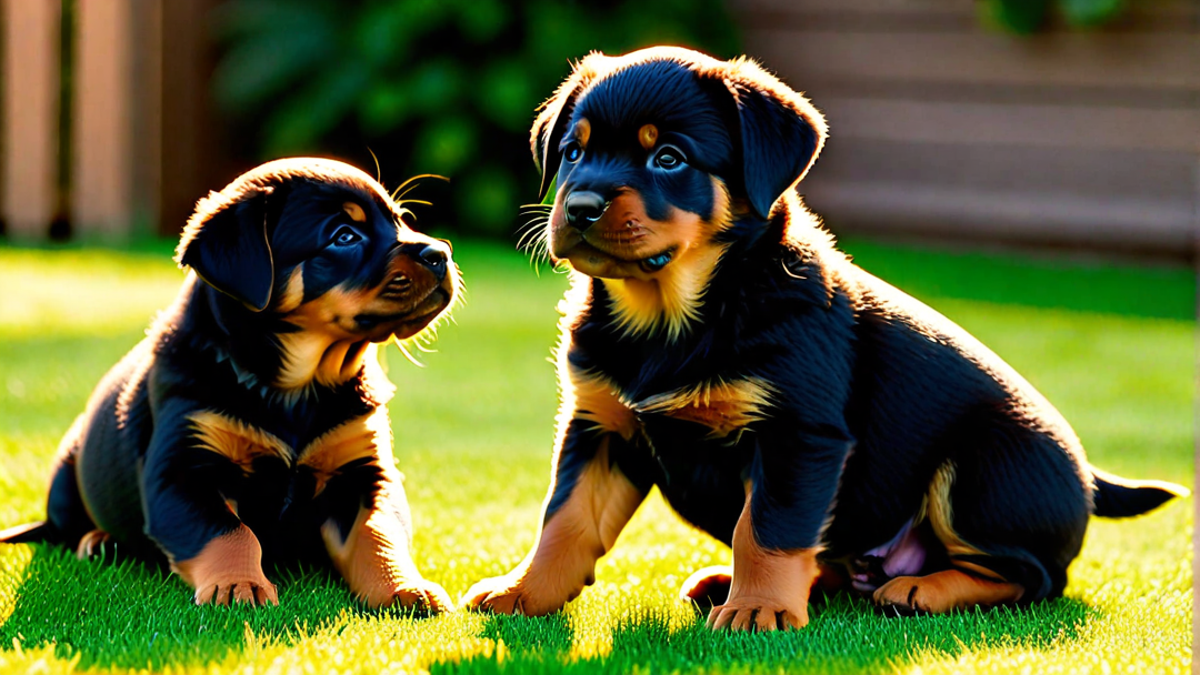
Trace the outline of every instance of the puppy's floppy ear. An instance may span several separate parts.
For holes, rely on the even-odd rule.
[[[776,200],[802,178],[814,162],[824,143],[827,131],[823,117],[809,101],[750,60],[744,57],[728,63],[726,83],[734,98],[738,112],[745,189],[751,206],[759,216],[766,218]]]
[[[213,193],[198,202],[196,210],[186,226],[176,253],[176,262],[181,266],[191,267],[205,282],[256,312],[264,310],[270,302],[274,280],[273,256],[268,239],[267,226],[267,200],[273,189],[265,186],[254,186],[237,191],[231,196],[227,192]]]
[[[571,75],[559,86],[554,95],[542,104],[530,133],[530,144],[534,162],[541,173],[540,197],[544,197],[558,170],[561,160],[559,145],[565,132],[576,99],[595,77],[603,62],[609,58],[598,52],[592,52],[576,65]]]

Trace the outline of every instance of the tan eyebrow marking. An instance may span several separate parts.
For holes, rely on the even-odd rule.
[[[362,207],[356,203],[352,202],[347,202],[343,204],[343,210],[356,222],[365,223],[367,219],[364,211]]]
[[[648,124],[641,127],[638,132],[638,139],[643,148],[648,150],[654,147],[658,137],[658,131],[655,125]]]
[[[576,134],[577,140],[581,146],[586,146],[590,136],[590,123],[585,117],[576,124]]]

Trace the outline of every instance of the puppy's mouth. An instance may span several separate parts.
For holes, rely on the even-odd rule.
[[[554,258],[569,260],[574,268],[592,277],[613,278],[648,277],[661,271],[677,258],[678,246],[668,246],[649,255],[640,254],[629,255],[650,237],[641,232],[626,235],[622,230],[603,229],[594,227],[582,232],[571,228],[554,237]]]
[[[412,281],[406,274],[398,274],[388,281],[376,296],[381,299],[395,301],[402,301],[408,297],[412,289]]]
[[[406,339],[415,335],[431,323],[450,303],[450,293],[438,285],[432,289],[423,299],[418,301],[407,310],[400,312],[366,312],[358,314],[354,318],[358,331],[372,342],[383,342],[393,338]],[[410,298],[411,281],[401,275],[387,283],[376,297],[393,301]]]

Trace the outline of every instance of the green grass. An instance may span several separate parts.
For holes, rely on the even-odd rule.
[[[682,524],[656,494],[646,503],[598,569],[598,581],[560,615],[537,619],[454,614],[430,619],[361,609],[339,582],[316,573],[276,574],[282,605],[261,609],[194,607],[182,581],[136,564],[76,561],[62,551],[26,545],[0,547],[0,672],[146,669],[188,673],[331,672],[922,672],[1185,672],[1191,663],[1192,499],[1131,522],[1094,521],[1064,598],[1027,609],[899,619],[882,618],[861,601],[841,596],[817,607],[806,630],[784,635],[714,635],[672,599],[684,578],[699,566],[729,562],[730,550]],[[1126,475],[1192,483],[1195,280],[1188,271],[1039,262],[1014,257],[947,253],[850,241],[847,247],[861,264],[942,311],[981,338],[1045,393],[1073,423],[1096,465]],[[389,373],[400,389],[392,407],[398,457],[417,524],[416,557],[422,571],[456,597],[477,579],[505,572],[531,545],[548,477],[556,390],[549,358],[564,277],[543,270],[539,276],[521,256],[496,245],[467,241],[455,246],[468,283],[468,299],[419,370],[389,349]],[[170,245],[162,243],[127,251],[0,248],[0,495],[0,527],[41,517],[48,467],[57,442],[102,374],[140,337],[151,315],[171,299],[183,275],[169,262]]]

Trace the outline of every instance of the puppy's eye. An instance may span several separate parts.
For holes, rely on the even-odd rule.
[[[564,159],[570,163],[576,163],[582,156],[583,150],[578,142],[573,141],[568,144],[564,150]]]
[[[349,227],[342,227],[333,235],[332,244],[336,246],[349,246],[363,239],[359,234]]]
[[[686,158],[681,150],[673,146],[665,145],[658,151],[654,157],[654,164],[659,168],[666,170],[673,170],[679,168],[686,162]]]

